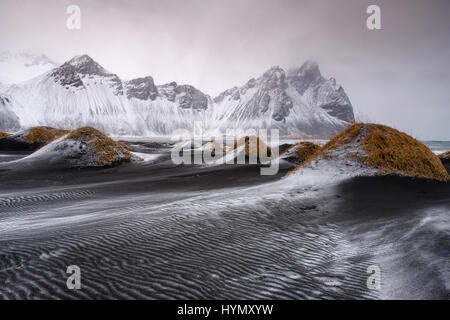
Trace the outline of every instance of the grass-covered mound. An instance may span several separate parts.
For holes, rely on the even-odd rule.
[[[27,133],[23,137],[24,141],[28,142],[30,144],[47,144],[64,135],[68,133],[68,130],[57,129],[50,127],[43,126],[39,127],[33,127],[29,129]]]
[[[320,165],[321,160],[329,160],[333,166],[340,167],[340,171],[368,172],[374,169],[379,175],[397,175],[433,179],[444,181],[449,181],[449,175],[439,159],[430,149],[420,142],[406,134],[384,125],[374,124],[357,123],[347,129],[333,138],[313,155],[309,160],[299,167],[305,167],[313,163]]]
[[[243,147],[245,151],[245,157],[247,161],[251,157],[257,159],[257,161],[262,162],[269,160],[272,156],[272,150],[263,140],[256,136],[244,136],[234,143],[233,145],[227,153],[234,152],[241,147]]]
[[[291,146],[286,150],[283,153],[281,157],[285,160],[296,164],[300,164],[306,161],[321,148],[320,145],[310,142],[300,142],[295,144]]]
[[[129,162],[135,158],[124,143],[115,141],[98,130],[90,127],[84,127],[71,131],[60,143],[64,145],[67,142],[79,147],[80,163],[81,165],[92,166],[109,166],[125,162]]]
[[[60,165],[66,167],[100,167],[116,165],[125,162],[129,162],[137,158],[132,154],[124,143],[115,141],[98,130],[90,127],[84,127],[72,131],[48,144],[26,158],[24,158],[28,161],[32,160],[50,164]]]
[[[0,150],[28,150],[32,151],[36,150],[60,137],[68,133],[68,130],[56,129],[51,127],[43,126],[33,127],[29,129],[23,130],[15,134],[7,136],[0,140]]]
[[[5,132],[0,131],[0,139],[3,138],[5,138],[11,136],[12,134]]]

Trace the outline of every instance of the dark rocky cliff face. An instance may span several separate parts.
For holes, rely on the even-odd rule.
[[[154,83],[153,77],[148,76],[148,77],[139,78],[131,80],[126,83],[127,95],[128,98],[136,98],[142,100],[155,100],[158,95],[158,90]]]
[[[354,115],[352,105],[342,86],[336,84],[335,78],[326,79],[321,74],[318,65],[314,62],[308,61],[299,68],[289,71],[288,76],[288,81],[297,91],[301,95],[305,95],[309,96],[314,104],[323,109],[330,115],[339,119],[350,123],[354,123]]]
[[[188,109],[205,110],[208,108],[208,96],[203,93],[199,90],[189,85],[182,85],[176,87],[175,92],[180,96],[179,101],[179,106],[184,109]]]
[[[199,90],[192,86],[188,85],[178,85],[176,82],[172,82],[158,87],[159,94],[164,97],[173,102],[178,102],[180,108],[185,109],[204,110],[208,109],[209,101],[209,97],[205,94]]]
[[[118,76],[108,72],[90,57],[87,55],[80,55],[82,56],[77,56],[61,65],[61,66],[52,70],[51,75],[54,79],[55,82],[67,88],[67,89],[71,87],[80,88],[84,87],[84,83],[83,78],[97,76],[101,77],[108,83],[110,87],[114,89],[114,93],[117,95],[123,94],[123,87],[122,82]]]

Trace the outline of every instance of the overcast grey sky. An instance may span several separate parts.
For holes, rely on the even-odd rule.
[[[245,83],[248,79],[258,76],[275,64],[285,68],[301,65],[307,58],[318,61],[324,77],[334,77],[342,84],[354,106],[356,113],[365,115],[372,121],[391,125],[421,139],[437,139],[450,140],[450,0],[333,0],[140,0],[89,0],[82,1],[0,0],[0,49],[25,49],[43,53],[58,62],[63,62],[78,54],[87,53],[106,68],[124,78],[152,75],[158,84],[174,81],[191,84],[213,96],[228,88]],[[367,30],[366,25],[366,9],[369,4],[378,4],[381,8],[382,30]],[[71,3],[81,7],[81,30],[67,30],[66,25],[66,9]]]

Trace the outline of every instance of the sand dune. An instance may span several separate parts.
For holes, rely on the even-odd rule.
[[[350,181],[334,184],[299,179],[294,176],[282,178],[291,167],[282,167],[278,176],[260,176],[258,166],[175,166],[166,160],[155,162],[135,162],[112,168],[91,170],[27,171],[26,180],[20,180],[23,173],[17,170],[0,172],[1,179],[10,183],[0,183],[0,299],[290,299],[345,299],[407,297],[443,298],[449,291],[442,279],[449,277],[444,268],[428,264],[430,260],[420,258],[422,250],[431,256],[433,261],[443,261],[441,248],[432,239],[440,238],[445,242],[445,229],[441,232],[442,223],[424,223],[431,213],[435,220],[448,212],[448,185],[428,184],[429,194],[418,193],[423,185],[405,182],[394,192],[388,191],[393,181],[360,183]],[[379,264],[388,281],[381,291],[369,290],[366,285],[368,265]],[[66,288],[68,265],[79,265],[82,273],[82,290],[70,290]],[[425,280],[418,277],[415,266],[424,267],[429,273]],[[369,207],[358,207],[354,198],[364,197]],[[416,286],[424,286],[419,294],[409,287],[414,280]],[[405,250],[410,243],[421,244],[414,250]],[[373,186],[377,186],[377,197],[371,197]],[[420,194],[411,204],[410,193]],[[384,237],[379,237],[379,232],[388,232]],[[378,197],[384,197],[381,203],[377,202]],[[397,257],[398,263],[388,257]]]

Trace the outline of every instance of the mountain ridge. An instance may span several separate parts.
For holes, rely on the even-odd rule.
[[[19,104],[12,109],[20,120],[21,126],[50,125],[70,128],[90,125],[111,134],[140,135],[167,135],[176,129],[192,129],[194,121],[201,121],[206,128],[240,128],[244,129],[277,128],[284,135],[312,135],[329,136],[341,130],[354,121],[353,108],[342,87],[333,79],[322,78],[317,62],[306,61],[300,68],[286,71],[277,66],[269,69],[259,77],[250,79],[245,85],[226,90],[213,99],[192,85],[173,82],[160,85],[155,84],[153,77],[149,76],[126,80],[122,80],[115,74],[108,71],[86,54],[76,56],[41,76],[20,84],[6,86],[3,90]]]

